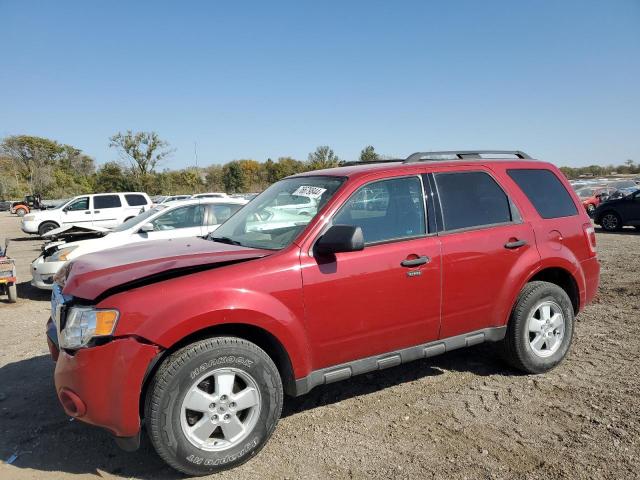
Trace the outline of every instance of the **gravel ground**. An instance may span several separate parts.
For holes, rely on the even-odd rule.
[[[552,372],[538,376],[523,376],[500,363],[490,346],[480,346],[314,389],[308,396],[286,400],[283,417],[269,443],[256,458],[237,469],[219,475],[215,478],[259,479],[274,478],[611,478],[640,478],[640,281],[640,234],[628,229],[618,234],[597,233],[602,270],[600,297],[579,315],[573,346],[568,359]],[[15,239],[9,250],[18,263],[20,301],[15,305],[0,303],[0,478],[66,479],[87,477],[159,479],[182,477],[160,462],[147,441],[137,453],[121,452],[104,431],[68,419],[55,398],[52,377],[53,363],[49,360],[43,331],[48,315],[48,295],[29,287],[29,262],[37,256],[41,242],[20,232],[17,218],[0,212],[0,235]],[[11,464],[6,463],[13,454],[19,455]]]

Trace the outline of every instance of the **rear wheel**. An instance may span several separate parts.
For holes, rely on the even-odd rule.
[[[600,223],[603,229],[610,232],[617,231],[622,229],[622,221],[620,217],[617,213],[613,212],[607,212],[600,218]]]
[[[509,321],[506,337],[502,342],[503,352],[506,360],[514,367],[528,373],[541,373],[552,369],[564,359],[570,347],[573,335],[574,313],[572,304],[566,292],[558,286],[549,282],[536,281],[526,284],[519,296]]]
[[[46,222],[41,223],[38,228],[38,234],[41,236],[52,230],[53,230],[59,227],[55,222],[49,221],[44,221]]]
[[[28,212],[26,208],[20,207],[15,209],[15,212],[17,216],[21,217],[25,216]]]
[[[9,303],[16,303],[18,297],[17,296],[17,288],[15,283],[8,285],[8,297]]]
[[[147,394],[145,409],[145,422],[155,449],[166,462],[178,471],[191,475],[205,475],[240,465],[258,453],[272,434],[281,413],[283,398],[282,384],[277,368],[267,354],[253,343],[234,337],[215,337],[189,345],[171,355],[162,365],[154,377]]]

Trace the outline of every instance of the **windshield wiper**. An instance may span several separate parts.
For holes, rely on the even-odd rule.
[[[242,246],[243,245],[239,242],[228,237],[224,237],[210,236],[209,239],[216,242],[234,245]]]

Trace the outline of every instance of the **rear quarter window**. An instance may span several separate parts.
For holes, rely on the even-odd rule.
[[[135,194],[127,194],[126,193],[125,198],[129,206],[140,206],[147,205],[147,201],[145,197],[143,195]]]
[[[552,171],[545,169],[510,169],[506,172],[520,188],[531,202],[541,217],[547,219],[566,217],[576,215],[578,211],[572,198],[562,183]]]

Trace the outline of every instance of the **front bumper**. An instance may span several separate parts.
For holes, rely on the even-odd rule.
[[[141,392],[146,373],[153,359],[161,351],[158,346],[142,343],[131,337],[117,338],[103,345],[83,349],[70,353],[59,349],[54,324],[50,319],[47,325],[47,333],[49,348],[56,363],[54,379],[56,391],[66,413],[84,422],[105,428],[116,437],[133,437],[138,435],[141,425],[139,406]],[[75,401],[76,409],[70,403],[70,397]]]
[[[51,290],[53,286],[53,278],[55,274],[66,262],[62,261],[58,262],[46,262],[42,255],[32,262],[31,267],[32,280],[31,285],[37,288],[48,290]]]
[[[21,230],[25,233],[31,234],[35,234],[38,233],[38,222],[34,221],[26,221],[22,220],[20,226],[21,224]]]

